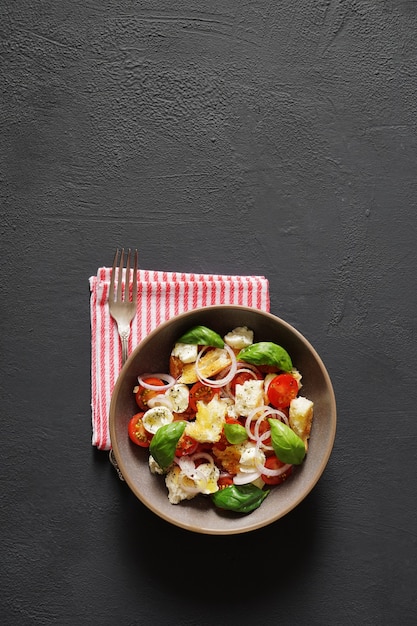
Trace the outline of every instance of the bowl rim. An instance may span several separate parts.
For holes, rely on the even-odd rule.
[[[195,533],[215,535],[231,535],[240,534],[266,527],[270,525],[286,515],[300,504],[314,488],[325,470],[333,450],[337,426],[337,408],[335,395],[330,376],[324,363],[317,351],[304,335],[288,322],[272,313],[253,307],[239,305],[216,304],[196,308],[180,313],[162,322],[145,336],[142,339],[132,351],[119,373],[112,392],[109,413],[109,424],[111,447],[115,460],[124,480],[138,500],[159,517],[170,524]],[[330,423],[331,428],[328,433],[329,444],[315,472],[314,480],[309,482],[296,499],[283,508],[280,512],[266,520],[250,523],[250,516],[247,516],[248,523],[238,528],[202,528],[186,522],[172,518],[155,506],[151,499],[144,496],[131,481],[118,446],[116,431],[115,403],[122,383],[122,373],[127,370],[144,344],[148,342],[164,328],[176,321],[187,317],[194,313],[203,313],[210,310],[225,310],[228,309],[255,312],[267,317],[285,327],[303,343],[314,357],[326,382],[326,387],[329,393],[330,412],[331,416]]]

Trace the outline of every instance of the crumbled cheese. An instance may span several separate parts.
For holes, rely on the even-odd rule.
[[[192,363],[196,361],[198,353],[198,346],[193,344],[176,343],[170,355],[177,357],[184,363]]]
[[[169,399],[172,406],[172,411],[178,413],[182,413],[187,409],[189,402],[189,388],[184,384],[179,383],[172,386],[165,394]]]
[[[197,471],[197,475],[194,481],[196,485],[200,490],[201,494],[210,494],[215,492],[219,489],[218,485],[218,481],[220,474],[218,467],[213,463],[203,463],[198,466]]]
[[[245,473],[251,473],[257,471],[257,464],[264,465],[266,458],[264,452],[258,448],[254,442],[246,442],[239,446],[241,454],[239,462],[239,471]]]
[[[183,500],[190,500],[200,493],[205,494],[210,494],[218,491],[218,480],[221,473],[215,464],[211,463],[203,463],[198,466],[195,478],[187,477],[181,470],[179,466],[175,465],[170,469],[165,478],[165,482],[168,490],[168,498],[171,504],[177,504]]]
[[[254,335],[253,331],[245,327],[238,327],[233,330],[224,336],[224,341],[233,349],[240,350],[252,344]]]
[[[217,395],[207,404],[200,401],[197,402],[197,410],[195,422],[188,422],[185,429],[185,433],[201,443],[206,442],[215,443],[220,440],[227,410],[228,404],[222,400],[220,400]]]
[[[186,491],[183,486],[183,481],[188,481],[191,488],[194,486],[194,482],[186,477],[181,471],[179,467],[175,464],[166,475],[165,480],[166,486],[168,490],[168,498],[171,504],[177,504],[181,501],[191,499],[197,495],[195,491]]]
[[[245,381],[243,384],[237,384],[235,391],[235,411],[236,415],[245,416],[247,417],[256,407],[264,405],[264,384],[263,380],[254,379]]]

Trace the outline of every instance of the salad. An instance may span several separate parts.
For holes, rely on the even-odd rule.
[[[202,494],[210,497],[216,507],[241,513],[248,513],[259,507],[270,492],[270,488],[285,481],[303,461],[307,452],[313,414],[313,402],[301,395],[301,374],[293,365],[289,353],[277,343],[266,341],[254,342],[254,332],[246,327],[237,327],[223,337],[206,326],[195,326],[179,338],[172,349],[167,372],[144,373],[133,390],[139,411],[129,420],[128,435],[134,444],[149,449],[149,467],[151,472],[164,477],[170,502],[174,505]]]

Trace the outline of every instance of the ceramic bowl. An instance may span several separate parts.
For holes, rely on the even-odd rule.
[[[261,528],[274,522],[296,507],[311,491],[324,471],[332,450],[336,429],[336,406],[334,392],[329,375],[319,355],[305,337],[288,323],[272,314],[246,307],[220,305],[205,307],[181,314],[162,324],[142,340],[127,360],[118,378],[112,395],[110,411],[110,429],[112,446],[115,459],[128,486],[141,502],[157,515],[168,522],[184,529],[198,533],[224,535],[243,533]],[[127,429],[130,418],[138,411],[133,392],[138,375],[148,372],[167,372],[171,349],[179,337],[190,328],[200,324],[209,327],[223,336],[236,327],[246,326],[254,331],[254,341],[272,341],[284,347],[290,355],[294,365],[302,375],[302,394],[314,402],[314,415],[308,451],[304,461],[283,484],[273,487],[259,508],[248,514],[239,514],[215,508],[209,496],[200,496],[174,505],[169,502],[163,477],[150,473],[148,462],[148,450],[135,445],[129,439]]]

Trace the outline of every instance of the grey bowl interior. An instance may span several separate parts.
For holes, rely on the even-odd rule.
[[[191,531],[208,534],[236,534],[258,529],[279,519],[299,504],[314,487],[324,470],[332,450],[336,429],[336,403],[330,378],[321,358],[310,344],[297,330],[276,316],[252,308],[223,305],[207,307],[184,313],[164,323],[146,337],[131,354],[117,380],[112,397],[110,411],[110,431],[114,455],[125,480],[135,495],[153,512],[170,523]],[[247,515],[241,515],[216,509],[208,496],[198,496],[192,500],[173,505],[168,501],[164,478],[150,474],[148,466],[148,450],[135,445],[128,439],[127,426],[130,418],[138,411],[132,390],[137,383],[137,375],[149,372],[167,372],[169,357],[172,347],[179,336],[191,327],[201,323],[223,335],[238,326],[246,326],[254,330],[254,341],[273,341],[283,346],[291,356],[295,367],[301,372],[303,385],[301,394],[314,401],[314,415],[308,453],[302,465],[297,467],[291,478],[279,486],[272,488],[270,493],[258,509]]]

